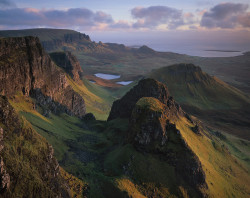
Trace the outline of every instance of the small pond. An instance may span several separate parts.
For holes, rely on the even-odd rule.
[[[119,81],[121,82],[116,82],[117,84],[126,85],[127,85],[133,82],[134,81]]]
[[[98,73],[94,74],[95,76],[103,79],[109,80],[116,79],[120,78],[120,75],[107,74],[101,73]]]

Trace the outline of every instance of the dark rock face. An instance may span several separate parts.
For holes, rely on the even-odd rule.
[[[0,194],[3,193],[9,188],[10,184],[10,177],[5,168],[4,169],[4,164],[2,156],[0,156]],[[3,140],[3,130],[4,129],[0,128],[0,155],[4,147]]]
[[[180,108],[169,95],[169,93],[167,87],[163,84],[153,79],[143,79],[123,97],[120,99],[115,101],[112,106],[110,114],[108,120],[111,120],[117,118],[130,118],[133,109],[134,109],[135,105],[140,98],[145,97],[152,97],[157,99],[161,102],[170,106],[174,108],[178,108],[181,112]]]
[[[57,65],[58,66],[64,69],[66,73],[70,74],[70,75],[75,81],[79,81],[81,76],[83,72],[81,66],[80,68],[80,64],[74,55],[71,54],[71,52],[53,52],[55,53],[50,53],[50,56],[51,58]]]
[[[45,139],[38,135],[32,128],[25,126],[22,120],[18,116],[14,109],[13,109],[5,96],[0,96],[0,124],[5,128],[3,136],[1,130],[0,130],[2,138],[4,135],[4,140],[1,140],[1,145],[4,145],[1,155],[0,166],[0,190],[4,197],[16,197],[18,193],[22,193],[25,198],[31,196],[36,197],[69,197],[67,186],[66,182],[61,177],[59,170],[59,165],[53,154],[53,147],[47,143]],[[18,140],[21,145],[32,145],[32,148],[26,148],[12,143]],[[9,149],[5,150],[5,147],[12,148],[11,151]],[[4,168],[3,162],[4,160],[6,168]],[[30,180],[30,178],[34,178],[34,180]]]
[[[84,101],[80,95],[74,91],[72,87],[68,83],[65,73],[57,67],[43,49],[38,39],[33,37],[22,37],[18,38],[14,38],[0,39],[0,94],[8,96],[11,96],[21,92],[25,95],[33,95],[34,98],[38,95],[33,93],[40,89],[40,93],[46,98],[51,98],[51,103],[56,102],[67,108],[72,114],[81,117],[85,114],[85,105]],[[38,103],[42,102],[38,97]]]

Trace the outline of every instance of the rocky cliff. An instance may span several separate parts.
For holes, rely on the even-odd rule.
[[[169,95],[169,93],[167,87],[163,84],[153,79],[144,79],[140,81],[139,81],[138,85],[137,85],[130,90],[125,96],[120,99],[115,101],[112,106],[110,114],[108,120],[111,120],[117,118],[130,118],[130,117],[135,106],[139,99],[143,97],[151,97],[156,98],[161,102],[164,104],[168,104],[169,108],[174,109],[170,111],[174,112],[178,112],[181,113],[182,111],[179,105],[175,103],[175,101]],[[177,111],[173,110],[176,109]]]
[[[79,62],[75,56],[70,52],[53,52],[55,53],[50,53],[50,56],[51,58],[57,65],[58,66],[64,69],[66,73],[67,73],[76,81],[80,81],[80,78],[83,74],[83,72]]]
[[[1,157],[1,179],[1,197],[69,197],[67,183],[62,178],[59,171],[59,165],[53,154],[53,148],[46,141],[46,140],[36,133],[25,120],[20,119],[14,109],[13,109],[5,96],[0,96],[0,111],[1,139],[2,150]]]
[[[90,37],[88,35],[80,33],[81,32],[77,32],[71,31],[73,32],[66,33],[60,38],[62,39],[56,38],[48,40],[44,40],[41,42],[43,46],[46,51],[54,51],[67,45],[67,44],[71,44],[75,42],[75,43],[82,42],[87,42],[85,43],[91,42]]]
[[[18,38],[12,38],[0,39],[0,95],[12,96],[18,93],[22,93],[27,96],[29,95],[33,97],[37,100],[37,104],[43,107],[44,111],[49,108],[56,113],[64,112],[81,117],[85,114],[85,104],[83,99],[79,94],[74,91],[67,81],[67,77],[63,70],[56,66],[47,53],[43,49],[38,38],[32,37],[22,37]]]

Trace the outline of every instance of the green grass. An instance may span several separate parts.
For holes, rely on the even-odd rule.
[[[140,99],[136,104],[139,108],[146,109],[151,110],[149,111],[162,112],[163,110],[163,105],[158,99],[151,97],[144,97]]]

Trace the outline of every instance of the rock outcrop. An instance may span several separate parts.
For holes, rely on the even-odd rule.
[[[168,105],[172,112],[177,112],[181,113],[182,111],[179,105],[175,103],[175,102],[172,97],[169,96],[169,93],[167,87],[163,84],[153,79],[144,79],[140,81],[139,81],[138,85],[137,85],[130,90],[125,96],[120,99],[115,101],[112,106],[110,114],[108,118],[108,120],[110,120],[118,118],[130,118],[130,117],[135,106],[139,99],[143,97],[152,97],[157,99],[164,104]]]
[[[163,155],[164,160],[168,162],[171,165],[175,167],[177,175],[181,175],[190,185],[194,187],[199,191],[199,187],[206,187],[205,174],[203,170],[200,162],[198,158],[192,150],[188,146],[183,138],[179,129],[178,130],[175,123],[178,119],[178,113],[174,114],[170,112],[170,108],[165,104],[161,103],[158,99],[150,97],[143,97],[137,102],[135,107],[130,118],[129,124],[128,139],[129,143],[133,144],[139,151],[154,153]]]
[[[0,184],[1,192],[3,197],[68,197],[70,196],[68,192],[67,184],[62,178],[59,172],[59,165],[53,154],[53,147],[47,143],[45,139],[36,133],[24,120],[20,119],[14,109],[13,109],[5,96],[0,96],[0,124],[4,130],[3,134],[1,129],[1,136],[5,138],[1,142],[2,147],[0,169]],[[3,160],[5,165],[3,167]]]
[[[34,97],[37,101],[39,105],[46,103],[47,106],[58,106],[60,103],[60,108],[54,108],[58,113],[60,109],[64,111],[67,108],[66,114],[67,113],[81,117],[85,114],[85,104],[83,98],[76,92],[73,89],[68,82],[65,74],[62,69],[58,68],[43,49],[38,38],[32,37],[22,37],[18,38],[14,38],[0,39],[0,95],[12,96],[18,93],[22,93],[25,95]]]
[[[53,52],[55,53],[50,53],[50,56],[51,58],[57,65],[58,66],[64,69],[66,73],[67,73],[76,81],[80,81],[80,77],[82,76],[83,72],[79,62],[75,56],[70,53],[72,52]]]

